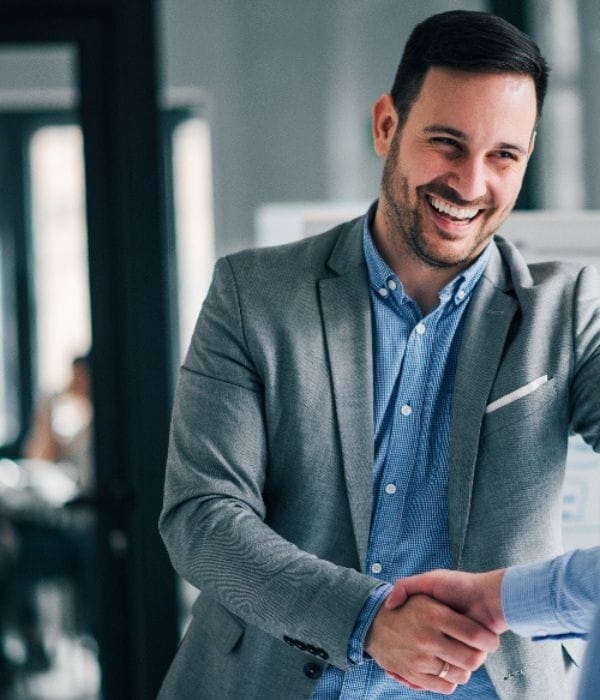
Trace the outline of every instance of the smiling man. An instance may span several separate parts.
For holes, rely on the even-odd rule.
[[[456,11],[433,16],[413,29],[391,90],[373,106],[374,146],[384,162],[380,194],[364,217],[293,245],[237,253],[220,260],[181,373],[175,401],[161,530],[176,570],[200,590],[188,631],[162,687],[161,698],[234,700],[433,698],[453,693],[462,700],[562,700],[577,651],[574,640],[534,642],[493,630],[429,596],[413,596],[397,609],[383,605],[396,579],[436,569],[490,570],[555,556],[560,550],[561,490],[569,431],[578,432],[600,451],[600,295],[594,270],[552,263],[527,266],[515,248],[495,233],[514,206],[533,147],[547,83],[547,67],[535,43],[508,23],[487,13]]]
[[[436,304],[438,290],[476,259],[515,204],[534,143],[537,114],[536,86],[531,75],[515,73],[480,73],[433,66],[425,75],[419,94],[403,120],[397,109],[393,91],[382,96],[373,107],[374,144],[378,155],[386,157],[379,202],[373,224],[374,240],[381,254],[399,275],[408,294],[427,312]]]

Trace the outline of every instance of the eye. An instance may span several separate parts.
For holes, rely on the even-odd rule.
[[[501,159],[502,160],[509,160],[518,161],[519,159],[518,155],[512,151],[508,151],[504,150],[505,151],[501,151],[497,152],[497,157]]]
[[[465,150],[464,145],[455,139],[449,136],[437,136],[431,138],[430,141],[431,145],[436,149],[442,157],[449,159],[461,158]]]
[[[455,148],[460,148],[460,144],[454,139],[450,137],[445,137],[439,136],[441,137],[435,137],[431,139],[431,142],[436,144],[443,145]]]

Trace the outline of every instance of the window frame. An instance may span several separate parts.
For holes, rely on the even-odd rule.
[[[4,306],[2,321],[14,327],[7,330],[3,324],[3,337],[10,337],[12,342],[8,346],[4,341],[2,347],[8,393],[16,398],[17,430],[14,438],[0,445],[0,457],[15,457],[19,454],[31,420],[37,392],[36,357],[35,294],[33,280],[31,206],[29,147],[32,136],[40,127],[79,123],[78,112],[72,109],[50,110],[12,110],[0,113],[0,132],[5,142],[4,158],[0,165],[4,172],[0,174],[0,181],[4,195],[4,218],[0,227],[1,242],[4,253],[2,261]]]

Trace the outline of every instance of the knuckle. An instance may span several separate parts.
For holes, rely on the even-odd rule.
[[[422,653],[428,653],[432,652],[435,648],[435,644],[431,634],[424,630],[420,630],[415,636],[416,645],[420,649]]]
[[[418,645],[420,650],[423,655],[429,656],[434,655],[438,648],[437,644],[436,644],[434,639],[433,639],[427,635],[423,635],[418,641]]]
[[[430,655],[423,653],[419,653],[415,655],[414,662],[414,666],[415,670],[419,670],[423,672],[426,672],[428,668],[430,659]]]
[[[465,638],[469,644],[475,647],[481,646],[482,641],[479,629],[470,623],[465,630]]]
[[[484,663],[487,654],[474,650],[466,653],[465,656],[465,663],[468,670],[474,670],[480,667]]]

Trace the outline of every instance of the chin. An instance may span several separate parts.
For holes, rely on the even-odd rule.
[[[434,265],[441,267],[450,267],[460,265],[468,265],[478,257],[491,239],[492,234],[480,234],[476,236],[471,236],[467,239],[459,240],[455,238],[449,239],[448,235],[442,232],[437,232],[429,235],[429,241],[422,236],[413,242],[413,247],[419,256]]]
[[[451,267],[463,264],[468,264],[480,253],[483,246],[475,246],[475,247],[460,245],[427,245],[422,242],[414,241],[412,247],[417,256],[425,263],[433,267]]]

